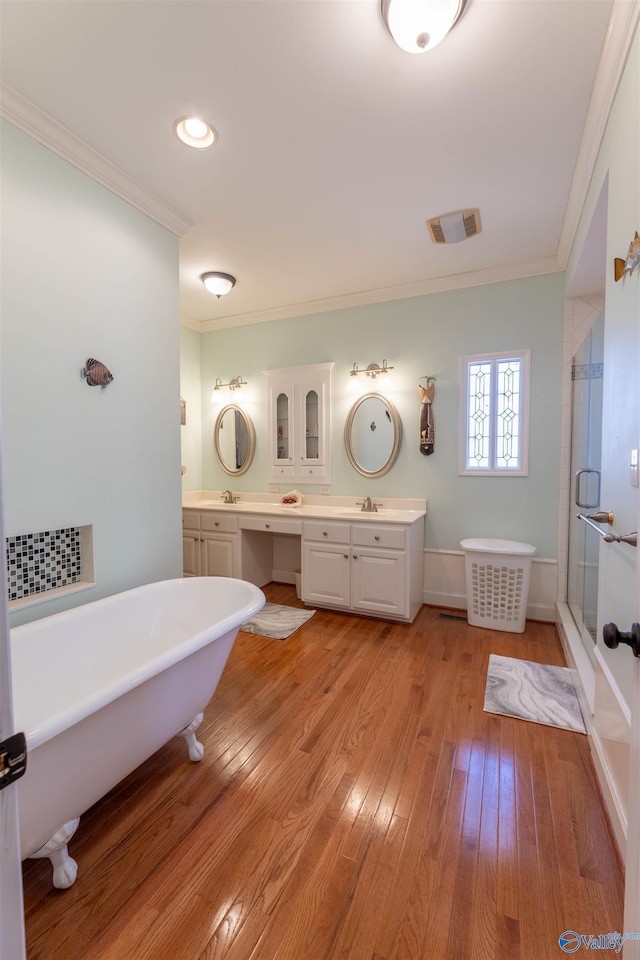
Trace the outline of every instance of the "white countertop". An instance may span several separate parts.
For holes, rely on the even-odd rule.
[[[356,498],[345,497],[315,496],[304,497],[303,503],[299,506],[282,505],[279,501],[279,495],[251,494],[238,494],[239,500],[232,504],[223,503],[219,495],[211,496],[217,492],[184,493],[182,503],[183,509],[220,511],[241,515],[266,515],[284,517],[295,519],[317,519],[411,524],[425,516],[427,511],[427,500],[405,500],[379,497],[375,502],[383,504],[375,511],[363,511],[356,503]]]

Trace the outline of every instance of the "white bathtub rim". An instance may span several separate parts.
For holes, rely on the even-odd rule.
[[[12,629],[10,634],[18,636],[46,620],[63,621],[69,619],[90,607],[98,612],[100,608],[112,604],[115,599],[135,592],[140,593],[160,592],[163,587],[174,589],[174,584],[178,584],[217,580],[227,584],[232,580],[243,585],[247,590],[247,601],[231,614],[213,623],[205,629],[184,639],[173,647],[146,661],[143,666],[122,675],[54,714],[47,717],[33,729],[24,731],[28,750],[32,750],[56,736],[118,698],[128,691],[140,685],[210,643],[236,629],[264,606],[266,599],[262,591],[251,583],[233,578],[216,578],[204,577],[158,581],[133,588],[53,615]]]

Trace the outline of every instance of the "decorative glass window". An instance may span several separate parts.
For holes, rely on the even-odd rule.
[[[469,475],[525,476],[528,470],[528,425],[530,352],[526,350],[467,357],[462,358],[461,375],[461,451],[460,474]]]

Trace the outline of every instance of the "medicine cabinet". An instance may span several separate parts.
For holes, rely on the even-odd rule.
[[[270,479],[274,481],[289,482],[293,485],[319,482],[326,485],[331,482],[330,394],[332,363],[264,371],[267,380],[268,398],[268,447],[270,454]]]

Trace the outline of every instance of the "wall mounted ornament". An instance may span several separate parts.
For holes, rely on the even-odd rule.
[[[87,385],[92,386],[99,386],[104,389],[113,381],[114,377],[106,366],[101,362],[93,358],[88,358],[85,365],[82,369],[82,376],[86,381]]]
[[[634,237],[629,246],[626,261],[621,258],[614,258],[614,276],[616,282],[627,274],[631,274],[640,261],[640,238],[637,230]]]
[[[435,422],[433,412],[433,403],[435,388],[435,377],[423,377],[427,382],[427,387],[418,386],[418,393],[420,401],[419,429],[420,439],[420,452],[427,456],[433,454],[435,447]]]

